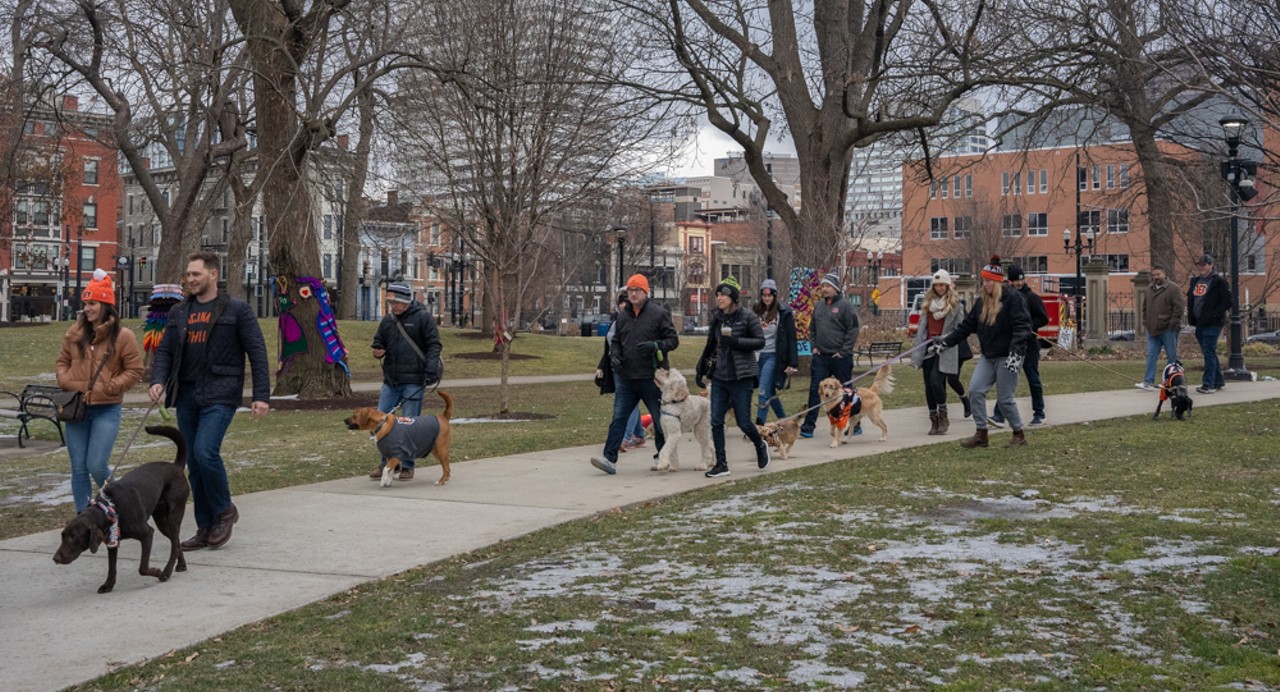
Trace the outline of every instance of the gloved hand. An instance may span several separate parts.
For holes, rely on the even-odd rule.
[[[703,374],[695,374],[695,385],[700,389],[706,389],[707,387]]]
[[[1006,369],[1015,374],[1019,373],[1024,361],[1025,355],[1011,352],[1007,358],[1004,365]]]
[[[433,369],[428,369],[425,374],[424,386],[430,387],[438,383],[441,378],[441,374],[437,371]]]
[[[637,349],[640,355],[645,356],[651,355],[658,351],[660,345],[655,340],[650,342],[643,342],[637,345]]]
[[[732,349],[736,348],[738,341],[737,336],[728,335],[726,336],[720,336],[720,342],[727,347]]]
[[[926,357],[932,357],[940,355],[947,347],[943,344],[941,340],[934,340],[926,349]]]
[[[706,387],[705,382],[705,378],[708,374],[709,366],[710,364],[706,358],[700,358],[695,367],[695,384],[699,389],[703,389]]]

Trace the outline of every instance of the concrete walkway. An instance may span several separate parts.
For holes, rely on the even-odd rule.
[[[650,454],[623,454],[616,477],[602,474],[587,463],[599,444],[457,463],[447,487],[433,485],[439,467],[423,466],[416,480],[385,489],[362,477],[237,496],[241,517],[231,542],[223,550],[194,552],[188,556],[189,570],[164,583],[136,575],[137,541],[123,543],[116,591],[100,596],[95,591],[106,575],[105,550],[66,567],[51,561],[60,533],[51,531],[0,542],[0,690],[50,690],[90,680],[119,666],[151,659],[370,581],[601,511],[724,482],[907,447],[948,443],[947,455],[962,452],[953,446],[972,431],[971,421],[956,420],[948,437],[927,437],[928,420],[922,408],[889,410],[890,442],[879,444],[874,426],[848,446],[832,451],[821,436],[799,442],[789,461],[777,460],[764,472],[755,469],[754,455],[739,434],[728,435],[731,476],[711,482],[690,467],[673,474],[649,472]],[[1155,408],[1155,393],[1127,390],[1047,397],[1050,424],[1064,424],[1150,413]],[[1223,393],[1196,396],[1196,408],[1280,397],[1280,381],[1233,384]],[[698,458],[697,444],[688,436],[680,444],[687,465]],[[166,554],[167,543],[162,537],[153,553]],[[993,444],[1004,444],[1008,432],[993,435]],[[1029,453],[1035,453],[1035,429],[1031,429]],[[377,527],[396,525],[401,530],[386,532]],[[189,515],[183,536],[191,532]]]

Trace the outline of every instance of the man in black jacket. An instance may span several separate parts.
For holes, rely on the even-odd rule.
[[[441,380],[441,358],[442,344],[436,324],[427,309],[413,299],[412,289],[404,283],[391,283],[387,290],[388,312],[381,321],[372,343],[372,355],[381,361],[383,377],[378,406],[380,412],[389,413],[399,406],[404,417],[417,417],[421,415],[425,389]],[[414,460],[402,460],[400,481],[412,480],[414,473]],[[382,479],[382,463],[368,474],[371,479]]]
[[[670,315],[663,307],[648,300],[649,286],[647,278],[636,273],[627,280],[627,292],[631,308],[620,310],[609,346],[609,351],[615,386],[614,412],[602,455],[591,457],[591,465],[610,475],[615,474],[617,460],[629,415],[642,400],[654,422],[656,451],[660,451],[666,442],[659,422],[661,392],[654,379],[655,370],[666,355],[678,347],[679,340]]]
[[[1217,344],[1226,321],[1232,302],[1232,296],[1228,284],[1214,269],[1214,260],[1210,255],[1205,254],[1194,263],[1199,274],[1190,281],[1186,299],[1188,323],[1195,328],[1195,336],[1201,348],[1204,359],[1204,372],[1202,386],[1196,388],[1197,392],[1206,394],[1216,392],[1224,388],[1225,382],[1217,353]]]
[[[219,259],[210,251],[191,254],[185,276],[189,296],[170,311],[161,344],[156,350],[151,379],[150,398],[176,407],[178,426],[189,446],[188,473],[197,527],[196,535],[182,543],[183,551],[222,547],[229,539],[239,513],[232,501],[225,467],[219,448],[237,408],[242,404],[246,354],[252,371],[252,415],[256,418],[267,412],[270,393],[268,361],[264,338],[251,307],[244,301],[218,294]]]
[[[1025,359],[1022,368],[1027,379],[1031,395],[1033,415],[1029,425],[1038,426],[1044,424],[1045,416],[1044,391],[1038,367],[1040,358],[1040,342],[1037,334],[1040,329],[1049,323],[1049,318],[1043,300],[1026,284],[1024,270],[1017,264],[1009,266],[1007,274],[1008,280],[1011,287],[1023,296],[1031,319],[1031,335],[1026,345]],[[998,406],[988,420],[992,427],[1002,427],[1005,421]]]

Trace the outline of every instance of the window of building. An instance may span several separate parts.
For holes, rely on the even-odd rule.
[[[972,198],[973,196],[973,181],[972,174],[967,174],[964,176],[965,182],[965,197]]]
[[[1009,194],[1010,184],[1010,173],[1006,171],[1001,174],[1002,185],[1001,190],[1002,196],[1006,196]]]
[[[943,268],[953,275],[962,274],[972,274],[972,261],[967,258],[931,258],[930,265],[930,272],[933,273]]]
[[[1100,232],[1101,216],[1101,211],[1093,210],[1095,211],[1083,211],[1079,213],[1077,224],[1081,233],[1095,235]]]
[[[1009,258],[1010,264],[1015,264],[1022,268],[1025,274],[1044,274],[1048,272],[1048,265],[1047,256],[1029,256],[1013,257]]]
[[[323,239],[330,240],[333,238],[333,219],[332,215],[323,215]]]
[[[1110,190],[1116,188],[1116,167],[1113,163],[1106,166],[1106,188]]]
[[[972,233],[972,217],[964,216],[957,216],[954,220],[954,237],[958,239],[971,237]]]
[[[1036,194],[1036,173],[1033,169],[1026,172],[1026,191],[1028,195]]]
[[[1091,261],[1096,258],[1104,260],[1111,272],[1129,272],[1129,255],[1125,254],[1104,254],[1102,255],[1097,255],[1087,258],[1086,262]]]
[[[97,229],[98,225],[97,204],[92,202],[86,202],[83,206],[83,225],[85,229]]]
[[[134,195],[127,195],[127,213],[130,215],[134,214]]]
[[[949,239],[948,225],[949,221],[947,217],[934,217],[930,219],[931,232],[930,230],[930,239],[935,240],[944,240]]]
[[[1027,236],[1048,236],[1048,222],[1047,213],[1041,213],[1033,212],[1027,214]]]
[[[940,197],[943,199],[947,199],[949,196],[949,187],[947,183],[946,179],[943,179],[939,185]]]
[[[436,246],[441,245],[441,227],[439,223],[432,223],[430,227],[429,236],[431,245]]]
[[[1120,169],[1120,184],[1121,188],[1128,188],[1130,184],[1130,164],[1121,164]]]
[[[1109,233],[1129,233],[1129,210],[1125,208],[1107,209],[1108,216],[1107,229]]]
[[[224,217],[221,220],[221,238],[220,243],[224,245],[228,244],[229,238],[229,226],[230,222],[228,218]]]
[[[1040,169],[1039,174],[1039,191],[1043,194],[1048,192],[1048,169]]]
[[[958,175],[953,176],[953,197],[957,199],[961,197],[962,190],[961,186],[962,184],[962,180],[961,176],[957,174]]]
[[[99,175],[99,161],[96,159],[85,159],[83,163],[84,164],[83,179],[85,185],[98,185]]]
[[[702,236],[688,236],[688,252],[692,254],[696,254],[700,255],[705,254],[704,247],[705,238]]]
[[[1014,195],[1021,195],[1021,172],[1016,172],[1012,174],[1011,183],[1011,190]]]
[[[93,272],[97,265],[97,247],[93,246],[85,246],[81,248],[81,255],[79,268],[81,272]]]
[[[1101,189],[1101,166],[1096,164],[1092,166],[1092,189],[1096,190]]]
[[[938,184],[936,180],[931,180],[929,188],[929,199],[936,199],[938,194]]]
[[[1084,191],[1088,189],[1088,170],[1084,167],[1077,167],[1078,190]]]
[[[1002,218],[1002,235],[1005,237],[1021,237],[1021,215],[1016,214],[1005,214]]]
[[[323,277],[327,279],[332,277],[333,256],[329,253],[324,253],[322,262],[323,266]]]

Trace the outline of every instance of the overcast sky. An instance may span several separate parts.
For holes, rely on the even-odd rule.
[[[709,124],[704,123],[695,139],[689,142],[671,171],[672,177],[685,177],[711,175],[713,171],[713,159],[723,158],[731,154],[740,154],[742,150],[730,137]],[[779,141],[776,137],[768,148],[768,152],[777,155],[795,155],[794,147],[789,137]]]

